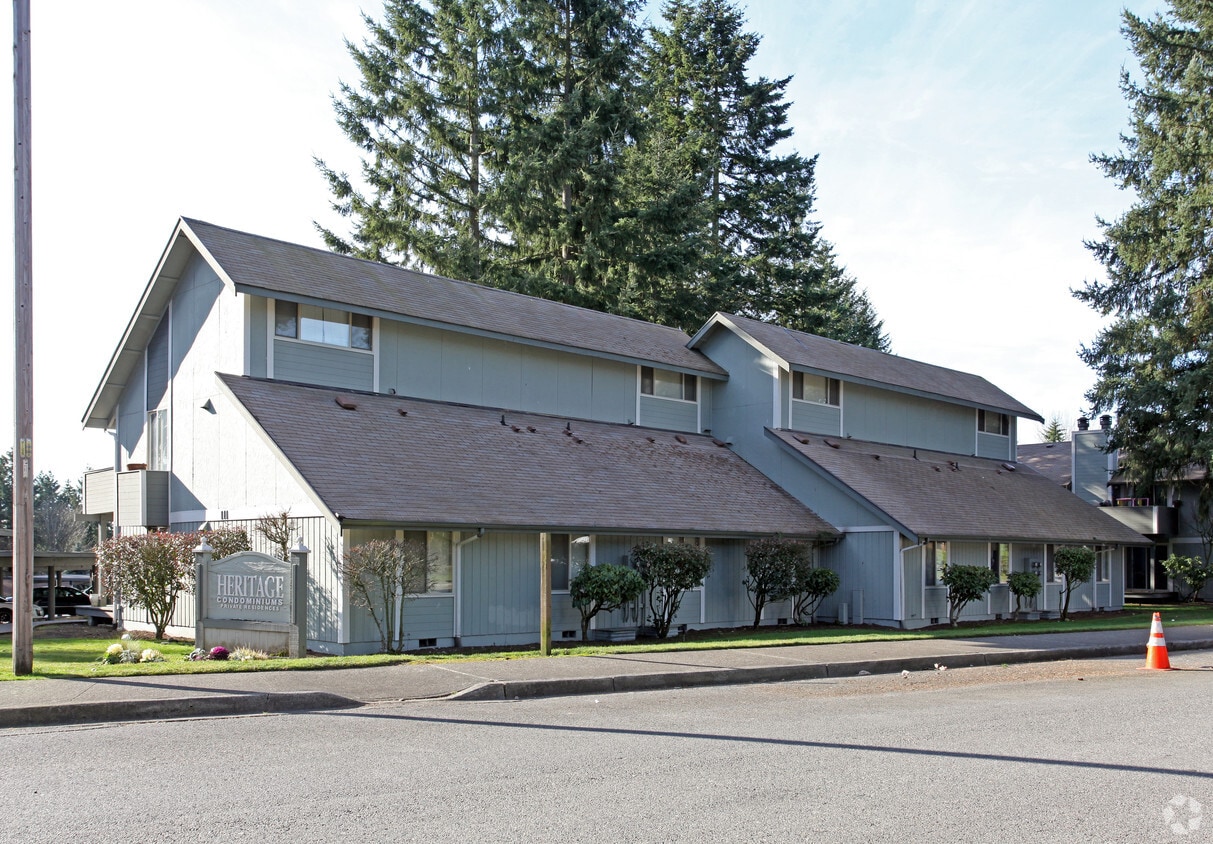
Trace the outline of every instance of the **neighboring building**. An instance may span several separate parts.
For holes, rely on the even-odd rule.
[[[715,388],[715,435],[735,440],[735,451],[843,532],[844,540],[823,549],[822,562],[841,573],[844,588],[822,607],[823,615],[913,628],[936,623],[947,618],[946,588],[939,583],[944,564],[989,565],[999,573],[1000,584],[964,610],[964,617],[987,618],[1011,613],[1015,605],[1005,581],[1012,571],[1039,571],[1044,585],[1038,609],[1057,611],[1061,586],[1051,566],[1055,546],[1086,543],[1099,549],[1097,582],[1081,586],[1071,603],[1084,610],[1122,607],[1122,549],[1146,542],[1138,534],[1073,499],[1033,471],[1015,464],[1017,418],[1042,418],[983,378],[739,317],[716,314],[690,343],[730,372],[729,380]]]
[[[536,642],[539,634],[539,535],[553,533],[553,638],[579,636],[567,582],[581,565],[625,561],[635,542],[679,538],[711,548],[714,570],[684,603],[675,624],[691,627],[743,625],[753,617],[743,585],[745,545],[758,536],[780,535],[810,541],[844,584],[820,615],[914,628],[946,616],[937,571],[943,561],[987,563],[1005,572],[1037,562],[1047,582],[1052,544],[1077,542],[1101,544],[1101,581],[1076,599],[1083,608],[1119,607],[1122,548],[1145,540],[1014,463],[1016,418],[1041,418],[981,378],[718,313],[693,339],[674,329],[339,255],[184,219],[179,222],[88,408],[83,423],[115,434],[114,468],[85,476],[85,511],[125,532],[233,524],[251,529],[258,517],[287,509],[310,554],[308,647],[334,653],[374,650],[379,638],[366,613],[352,606],[339,570],[343,551],[372,537],[424,536],[442,563],[425,595],[412,601],[404,618],[410,647]],[[1009,612],[1006,587],[996,587],[974,618]],[[637,622],[634,606],[596,622],[608,628]],[[771,623],[786,619],[791,608],[776,604],[764,616]],[[182,607],[176,623],[191,625],[190,607]]]
[[[1137,486],[1121,471],[1120,453],[1107,449],[1112,418],[1101,416],[1099,429],[1091,429],[1089,419],[1081,418],[1069,441],[1055,444],[1025,444],[1018,447],[1019,460],[1047,476],[1052,480],[1150,540],[1149,546],[1127,548],[1124,590],[1131,596],[1145,599],[1174,598],[1175,586],[1161,563],[1171,554],[1204,558],[1206,554],[1197,512],[1199,483],[1204,480],[1203,470],[1193,472],[1172,482]],[[1202,594],[1205,598],[1213,594],[1213,583]]]

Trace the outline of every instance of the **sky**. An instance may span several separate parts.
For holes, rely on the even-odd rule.
[[[1097,218],[1114,219],[1133,202],[1089,162],[1090,154],[1117,151],[1129,114],[1118,84],[1122,69],[1135,67],[1120,30],[1122,8],[1149,15],[1161,7],[1159,0],[844,0],[753,0],[744,4],[750,29],[763,37],[751,73],[788,82],[793,148],[818,157],[815,220],[878,311],[896,354],[981,375],[1039,413],[1072,428],[1094,378],[1076,354],[1098,331],[1102,320],[1069,292],[1102,274],[1083,242],[1100,236]],[[34,468],[65,480],[113,463],[112,439],[80,421],[180,215],[307,245],[322,246],[314,223],[343,230],[313,159],[354,173],[360,159],[332,117],[332,96],[342,81],[358,81],[343,40],[363,41],[362,10],[377,16],[380,0],[55,0],[32,3],[34,379]],[[13,442],[13,283],[0,296],[0,450]],[[0,206],[0,267],[13,268],[12,181]],[[1019,441],[1037,441],[1041,425],[1024,419]],[[0,26],[12,33],[11,4],[2,4]],[[0,108],[12,115],[12,89],[5,85]],[[4,133],[3,152],[12,161],[11,133]]]

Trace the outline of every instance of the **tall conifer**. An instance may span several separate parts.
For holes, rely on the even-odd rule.
[[[640,33],[633,21],[638,0],[512,0],[521,51],[517,56],[512,89],[504,93],[506,104],[501,212],[515,245],[512,287],[535,295],[603,310],[616,310],[618,295],[605,287],[613,263],[621,260],[616,226],[621,208],[620,179],[625,151],[635,131],[632,58],[639,46]]]
[[[819,238],[819,225],[812,220],[815,159],[781,149],[791,136],[784,93],[791,78],[751,80],[748,69],[761,40],[757,34],[745,31],[743,12],[726,0],[669,0],[662,9],[667,29],[653,29],[645,66],[651,136],[682,148],[684,164],[696,173],[702,190],[703,251],[698,274],[704,318],[717,308],[884,349],[888,343],[866,297],[835,264],[831,246]]]
[[[512,60],[507,23],[501,5],[493,0],[386,0],[383,23],[363,15],[370,34],[361,47],[346,41],[361,76],[357,87],[343,83],[334,103],[340,127],[365,154],[361,175],[364,187],[317,161],[334,194],[333,208],[354,221],[349,239],[321,228],[328,247],[347,254],[415,266],[443,275],[474,281],[490,277],[503,237],[494,209],[496,136],[503,77]]]
[[[1213,456],[1213,4],[1199,0],[1170,0],[1167,11],[1145,19],[1125,11],[1123,31],[1142,68],[1139,77],[1123,71],[1120,85],[1130,107],[1132,134],[1122,137],[1123,150],[1092,158],[1107,176],[1136,196],[1132,207],[1115,221],[1102,221],[1102,238],[1088,245],[1104,266],[1108,278],[1091,281],[1074,294],[1111,321],[1080,354],[1097,371],[1097,381],[1087,395],[1095,411],[1112,410],[1118,412],[1111,443],[1120,449],[1134,480],[1142,484],[1163,483],[1179,477],[1204,476],[1199,504],[1206,520],[1213,518],[1213,479],[1208,478]]]

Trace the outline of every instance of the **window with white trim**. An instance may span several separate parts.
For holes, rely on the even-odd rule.
[[[998,582],[1004,584],[1008,582],[1010,571],[1010,545],[1006,543],[991,543],[990,567],[992,572],[998,576]]]
[[[839,379],[794,370],[792,374],[792,397],[797,400],[832,406],[840,406],[840,383]]]
[[[453,590],[453,577],[452,554],[453,550],[452,535],[450,531],[403,531],[403,539],[425,543],[429,564],[426,572],[424,588],[419,591],[423,594],[450,594]]]
[[[697,376],[645,366],[641,368],[641,394],[662,398],[692,402],[697,401]]]
[[[165,471],[169,469],[169,448],[168,415],[167,409],[159,409],[148,412],[147,417],[147,432],[148,436],[147,459],[147,466],[149,470],[158,470]]]
[[[343,310],[278,300],[274,304],[274,332],[277,337],[368,351],[372,350],[373,318],[367,315],[348,312]]]
[[[1009,436],[1009,415],[982,410],[978,410],[978,430],[982,433],[1004,436]]]
[[[948,543],[944,541],[927,541],[924,550],[925,556],[924,577],[926,586],[932,586],[941,585],[944,571],[947,565],[948,557]]]
[[[551,557],[549,562],[551,571],[551,592],[568,592],[571,579],[585,567],[589,565],[591,540],[589,536],[575,536],[568,534],[551,534]]]

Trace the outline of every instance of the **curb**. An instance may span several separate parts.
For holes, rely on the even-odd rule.
[[[481,702],[717,686],[802,681],[932,670],[939,664],[955,668],[1142,655],[1142,646],[1135,644],[973,652],[914,657],[724,669],[708,669],[592,677],[482,682],[438,700]],[[178,719],[346,709],[384,701],[363,701],[329,692],[295,692],[231,694],[125,701],[107,701],[0,708],[0,729],[24,727],[46,727],[113,722]],[[1168,651],[1213,650],[1213,638],[1168,643]]]
[[[1139,655],[1143,648],[1135,644],[1062,648],[1042,650],[1018,650],[948,654],[926,657],[896,658],[836,663],[809,663],[794,665],[728,669],[713,669],[551,680],[490,681],[477,684],[444,699],[461,701],[494,701],[713,686],[800,681],[899,673],[904,670],[915,671],[933,670],[938,663],[946,663],[948,668],[959,668]],[[1213,649],[1213,639],[1178,642],[1167,646],[1172,651]]]
[[[0,709],[0,728],[57,726],[89,723],[171,719],[340,709],[361,706],[362,702],[326,692],[285,692],[124,701],[105,701],[6,708]]]

